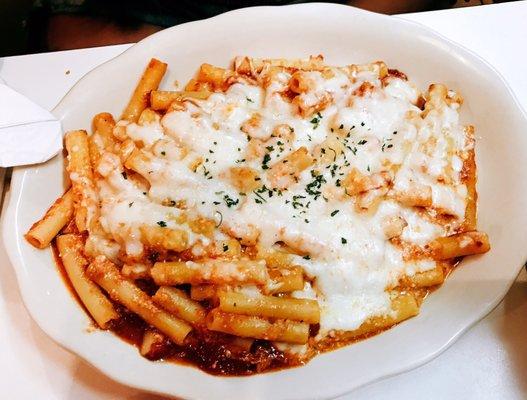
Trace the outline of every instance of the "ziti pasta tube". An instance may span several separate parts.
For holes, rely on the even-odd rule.
[[[58,233],[73,217],[73,193],[70,188],[66,193],[56,200],[41,219],[34,224],[25,235],[26,240],[35,247],[42,249],[48,246],[53,239]]]
[[[271,281],[268,285],[267,290],[271,293],[285,293],[304,289],[304,281],[302,269],[299,267],[291,267],[289,268],[275,268],[269,269],[269,273]]]
[[[158,354],[165,344],[165,336],[153,329],[148,329],[144,334],[140,349],[141,355],[147,358],[152,359],[156,359]]]
[[[402,286],[416,287],[429,287],[439,285],[443,283],[445,278],[443,267],[438,263],[435,268],[427,271],[418,272],[411,276],[405,276],[401,281]]]
[[[309,332],[309,324],[300,322],[285,320],[277,320],[272,322],[264,318],[226,313],[216,309],[209,313],[207,327],[211,330],[223,332],[242,337],[249,337],[268,340],[302,344],[307,343]]]
[[[185,322],[176,318],[157,307],[148,295],[131,282],[123,278],[115,265],[103,256],[99,256],[90,265],[87,269],[87,275],[107,292],[113,300],[119,302],[131,311],[137,314],[147,322],[161,331],[178,344],[181,344],[193,328]]]
[[[148,65],[135,89],[129,102],[121,117],[121,119],[133,122],[137,121],[141,113],[148,106],[148,97],[150,92],[157,89],[167,69],[167,64],[160,61],[154,58],[152,58]]]
[[[159,91],[155,90],[150,93],[150,105],[152,109],[158,111],[162,111],[167,110],[170,106],[172,102],[177,101],[182,101],[186,99],[194,99],[205,100],[210,96],[211,92],[206,90],[198,91]]]
[[[95,219],[98,204],[97,195],[94,183],[93,172],[90,160],[88,138],[86,131],[80,130],[67,132],[65,136],[65,146],[68,152],[67,161],[68,159],[67,168],[72,184],[72,188],[74,197],[75,219],[78,230],[81,232],[88,230],[90,222]]]
[[[119,317],[112,304],[101,291],[85,274],[85,269],[88,263],[83,254],[84,243],[80,235],[68,234],[57,237],[57,245],[61,259],[69,279],[80,299],[90,314],[101,328],[106,329],[109,322]]]
[[[428,244],[427,247],[430,251],[432,256],[435,260],[444,260],[464,256],[484,253],[490,250],[490,245],[487,234],[476,231],[465,232],[445,237],[438,238]]]
[[[174,315],[184,320],[194,324],[198,323],[203,320],[206,314],[205,309],[197,302],[189,298],[184,291],[171,287],[162,286],[158,289],[152,299],[157,304]]]
[[[309,299],[283,298],[268,296],[248,296],[241,293],[234,292],[220,291],[219,296],[219,309],[223,311],[232,313],[294,320],[314,324],[320,322],[320,309],[317,301]]]
[[[113,131],[115,127],[115,121],[113,117],[110,113],[100,113],[95,115],[92,122],[94,134],[98,135],[101,140],[101,144],[104,149],[110,151],[114,151],[114,146],[120,142],[113,136]]]
[[[151,270],[151,274],[155,283],[159,285],[175,285],[189,283],[193,285],[197,284],[210,283],[218,285],[239,282],[247,283],[264,284],[268,281],[269,277],[264,260],[251,260],[247,259],[235,260],[225,260],[217,259],[215,260],[207,260],[203,262],[195,262],[191,261],[183,262],[159,262],[155,264]]]
[[[195,301],[212,300],[217,300],[217,287],[213,285],[207,284],[202,285],[192,285],[190,291],[190,298]]]

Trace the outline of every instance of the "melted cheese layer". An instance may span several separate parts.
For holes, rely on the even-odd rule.
[[[354,330],[370,317],[390,313],[389,288],[395,287],[401,277],[435,268],[432,260],[408,260],[403,257],[404,249],[392,243],[386,232],[394,218],[405,222],[397,236],[406,244],[422,247],[435,238],[448,234],[464,218],[466,190],[459,177],[468,142],[458,116],[458,105],[443,102],[423,117],[416,103],[420,92],[408,82],[395,76],[382,81],[375,73],[363,72],[352,75],[336,67],[326,75],[316,71],[307,73],[308,90],[298,97],[299,104],[294,104],[285,94],[291,76],[286,71],[276,75],[264,86],[242,81],[233,84],[223,93],[214,93],[208,99],[185,102],[183,107],[167,113],[161,120],[142,126],[130,123],[126,128],[128,137],[142,146],[141,152],[147,156],[141,175],[149,181],[149,189],[142,189],[125,177],[119,160],[107,160],[114,168],[98,168],[104,177],[99,183],[102,201],[100,224],[121,246],[121,250],[129,257],[139,256],[143,250],[140,227],[164,224],[169,228],[186,230],[190,246],[207,245],[211,239],[178,222],[179,209],[165,203],[184,204],[187,212],[216,221],[220,224],[215,239],[223,239],[227,233],[268,248],[283,242],[295,251],[294,263],[303,267],[310,280],[303,291],[294,292],[295,297],[317,298],[321,306],[320,337],[332,330]],[[294,176],[283,177],[287,187],[277,187],[269,173],[275,165],[302,147],[319,161]],[[430,187],[432,209],[451,216],[454,222],[447,226],[420,209],[406,205],[391,195],[392,191],[412,191],[415,185]],[[383,172],[391,175],[389,187],[374,188],[351,197],[344,189],[346,177],[354,170],[367,177]],[[257,173],[256,189],[244,192],[232,182],[231,169],[249,168]],[[327,102],[319,111],[303,117],[297,107],[316,107],[322,100]],[[109,252],[107,243],[99,243],[100,253]],[[290,134],[280,134],[280,126]],[[111,257],[117,257],[113,247]]]

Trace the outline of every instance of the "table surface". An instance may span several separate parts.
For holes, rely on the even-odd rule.
[[[341,400],[367,399],[449,399],[453,398],[474,399],[527,399],[527,273],[523,270],[505,298],[495,310],[472,328],[445,352],[429,363],[411,371],[363,387],[341,398]],[[162,398],[123,386],[109,379],[77,357],[62,349],[46,336],[30,318],[22,303],[14,273],[0,240],[0,341],[3,345],[0,358],[0,388],[13,399],[116,399],[149,400]],[[523,106],[527,109],[527,77],[524,66],[527,62],[525,50],[527,1],[513,3],[403,15],[408,19],[420,22],[435,29],[447,37],[475,51],[500,71],[512,87]],[[0,76],[12,87],[48,109],[52,109],[69,88],[83,75],[94,67],[124,51],[129,45],[116,46],[4,58],[0,58]]]

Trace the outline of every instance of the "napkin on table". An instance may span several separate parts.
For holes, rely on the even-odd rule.
[[[9,167],[46,162],[62,149],[62,131],[60,122],[49,112],[6,85],[0,78],[0,167]]]

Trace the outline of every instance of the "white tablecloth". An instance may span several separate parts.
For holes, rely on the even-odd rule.
[[[450,348],[433,361],[412,371],[360,388],[342,399],[472,399],[527,399],[527,274],[523,271],[502,303],[488,316],[475,326]],[[29,317],[21,301],[14,274],[0,241],[0,386],[2,398],[21,399],[127,399],[140,400],[161,398],[116,384],[75,356],[62,349],[44,334]],[[527,108],[526,40],[527,36],[527,1],[504,4],[406,15],[402,17],[423,23],[473,50],[494,65],[505,77],[516,93],[525,108]],[[92,68],[124,51],[129,45],[108,47],[4,58],[0,60],[0,76],[11,86],[46,108],[51,109],[77,80]]]

